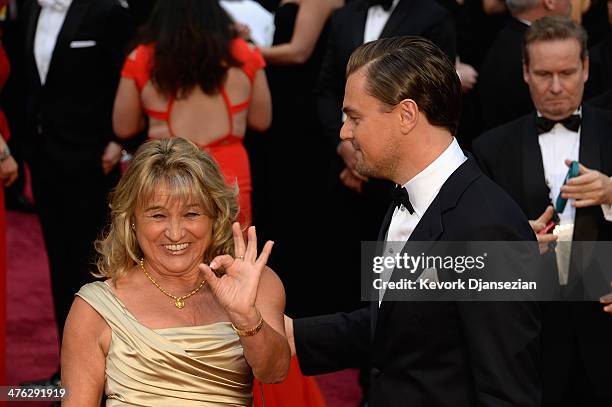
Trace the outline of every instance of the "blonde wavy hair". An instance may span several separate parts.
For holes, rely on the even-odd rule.
[[[137,208],[144,208],[153,197],[157,189],[164,186],[171,191],[171,199],[178,199],[185,202],[196,198],[213,221],[211,244],[203,255],[202,261],[208,263],[216,256],[222,254],[233,254],[233,242],[231,226],[235,220],[238,212],[237,196],[238,188],[227,185],[216,162],[206,153],[190,142],[181,138],[150,140],[138,149],[131,164],[110,196],[111,222],[102,238],[96,241],[95,246],[99,254],[96,264],[98,271],[95,277],[121,279],[144,255],[139,245],[133,228],[134,216]]]

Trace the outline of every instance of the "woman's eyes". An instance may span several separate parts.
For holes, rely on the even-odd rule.
[[[185,218],[192,219],[196,218],[202,215],[202,213],[200,212],[195,211],[192,211],[188,212],[183,215]],[[151,219],[157,220],[161,220],[166,219],[167,215],[160,213],[157,213],[149,215]]]

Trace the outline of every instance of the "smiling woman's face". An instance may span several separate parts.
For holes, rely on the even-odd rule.
[[[144,255],[146,267],[165,275],[181,275],[189,272],[202,262],[204,254],[211,242],[213,221],[206,213],[205,208],[196,197],[182,199],[173,197],[166,186],[160,185],[156,190],[151,199],[135,211],[135,229],[137,240]]]

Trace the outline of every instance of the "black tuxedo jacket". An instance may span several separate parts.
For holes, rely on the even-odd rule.
[[[589,99],[602,94],[608,91],[612,90],[612,32],[611,30],[601,43],[589,49],[589,79],[585,85],[584,98]]]
[[[599,303],[542,303],[543,319],[543,362],[544,402],[562,402],[571,378],[571,371],[575,370],[577,376],[585,373],[575,367],[581,362],[599,396],[612,397],[612,393],[606,373],[612,365],[612,353],[609,346],[609,339],[612,335],[612,325],[609,315],[603,312]],[[473,152],[485,173],[512,196],[529,219],[537,219],[551,202],[545,180],[541,152],[535,125],[535,112],[521,118],[492,130],[477,138],[473,145]],[[579,161],[587,167],[611,176],[612,169],[612,114],[583,103],[579,156]],[[576,213],[573,241],[612,241],[612,223],[605,220],[601,208],[596,206],[588,208],[577,208]],[[574,271],[570,269],[570,280]]]
[[[498,35],[484,59],[479,73],[477,89],[480,99],[482,123],[480,127],[484,130],[488,130],[513,120],[533,110],[533,106],[528,87],[523,79],[522,68],[522,45],[523,37],[527,29],[527,25],[514,18],[510,18],[507,24]]]
[[[62,163],[63,168],[80,169],[90,166],[101,167],[101,158],[105,147],[112,138],[112,110],[120,72],[126,53],[126,44],[131,32],[129,11],[117,0],[73,0],[57,39],[45,83],[41,85],[34,55],[34,43],[40,7],[36,1],[26,0],[25,5],[25,67],[26,116],[28,120],[21,145],[28,159],[44,159],[53,163]],[[87,41],[92,46],[79,47]]]
[[[328,44],[322,67],[317,89],[317,104],[319,116],[324,129],[325,136],[334,150],[340,141],[339,134],[342,124],[341,117],[341,110],[344,96],[346,67],[350,56],[354,50],[363,44],[364,33],[368,7],[368,0],[355,0],[338,10],[332,18]],[[454,23],[451,15],[434,1],[428,0],[400,0],[390,17],[379,38],[410,35],[417,35],[427,38],[437,45],[454,61],[456,53],[456,37]]]
[[[372,407],[409,405],[433,407],[452,406],[539,406],[540,396],[538,369],[539,357],[539,308],[532,303],[383,302],[380,310],[376,301],[371,306],[348,314],[344,313],[294,320],[294,333],[299,363],[305,374],[319,374],[350,367],[358,367],[369,361],[371,377],[368,405]],[[445,183],[411,235],[411,241],[530,240],[535,239],[526,219],[514,202],[498,187],[482,174],[473,160],[469,159],[457,169]],[[390,209],[381,231],[381,237],[385,235],[391,215]]]

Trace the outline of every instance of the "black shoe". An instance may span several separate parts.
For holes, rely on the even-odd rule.
[[[60,376],[60,372],[56,371],[51,377],[44,379],[36,381],[26,382],[21,383],[21,386],[26,388],[45,387],[52,387],[50,386],[58,387],[61,385]]]
[[[35,213],[36,211],[34,204],[29,201],[24,195],[20,194],[15,195],[7,194],[5,197],[5,206],[7,210],[16,211],[27,213]]]

